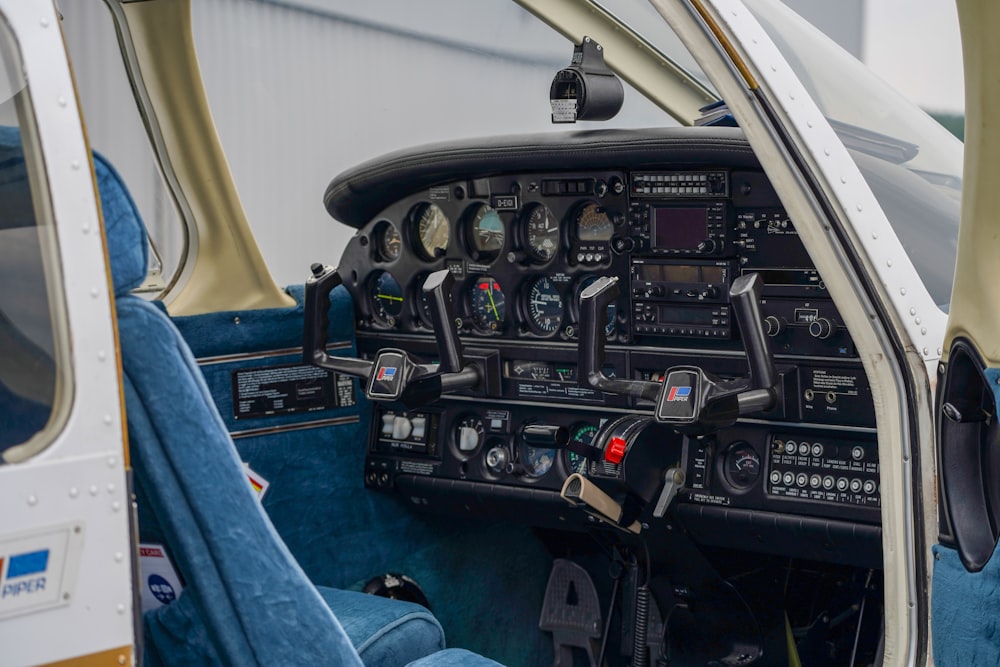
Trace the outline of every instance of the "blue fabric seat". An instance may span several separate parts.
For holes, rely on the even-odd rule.
[[[145,664],[320,665],[324,664],[378,667],[402,666],[415,661],[422,666],[498,664],[465,651],[445,650],[442,627],[430,612],[419,605],[346,591],[314,587],[278,535],[251,491],[235,449],[190,350],[167,316],[156,306],[129,293],[144,280],[148,262],[146,233],[136,208],[118,174],[102,157],[95,158],[116,299],[130,443],[135,477],[187,587],[175,602],[145,615]]]

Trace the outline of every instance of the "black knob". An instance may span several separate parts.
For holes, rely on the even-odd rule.
[[[715,240],[711,239],[706,239],[698,244],[697,248],[699,252],[706,253],[710,253],[716,250],[716,244]]]
[[[818,339],[827,339],[833,332],[834,325],[830,319],[820,317],[810,323],[809,328],[810,335]]]
[[[784,330],[785,326],[783,320],[773,315],[769,315],[764,320],[765,329],[768,336],[776,336]]]
[[[325,268],[322,263],[313,263],[310,267],[311,272],[314,278],[319,278],[324,272]]]
[[[620,237],[614,239],[612,242],[612,250],[617,254],[621,254],[631,252],[635,246],[635,241],[629,237]]]
[[[508,263],[513,264],[522,264],[527,263],[527,254],[521,251],[509,251],[506,256]]]
[[[625,185],[623,181],[617,177],[613,177],[609,183],[611,191],[616,195],[621,195],[625,190]]]

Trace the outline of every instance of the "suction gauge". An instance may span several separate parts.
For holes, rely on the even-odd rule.
[[[375,244],[378,257],[381,261],[390,262],[394,261],[400,257],[402,246],[402,240],[399,232],[395,225],[388,221],[382,221],[376,225],[375,232]]]

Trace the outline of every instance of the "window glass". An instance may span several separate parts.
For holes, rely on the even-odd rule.
[[[151,296],[157,295],[175,278],[187,251],[185,228],[158,166],[135,101],[119,48],[111,12],[102,1],[60,3],[63,30],[70,55],[91,146],[111,162],[124,180],[141,214],[150,238],[150,273],[141,289]]]
[[[854,158],[934,301],[947,310],[956,263],[962,182],[963,144],[932,118],[876,77],[870,70],[777,0],[747,0],[748,7],[753,11]]]
[[[574,45],[510,0],[424,0],[418,3],[378,1],[349,3],[303,0],[276,3],[251,0],[220,0],[192,5],[195,43],[211,110],[250,224],[273,277],[280,284],[302,283],[312,261],[335,262],[355,230],[332,220],[323,207],[323,193],[334,176],[356,164],[391,151],[430,142],[517,133],[577,131],[605,127],[647,127],[677,124],[626,83],[623,110],[610,122],[552,125],[548,89],[555,73],[570,64]]]
[[[52,441],[61,423],[62,408],[68,404],[68,348],[65,332],[54,228],[49,214],[48,199],[37,138],[34,131],[28,86],[24,78],[16,43],[7,25],[0,18],[0,463],[18,462],[35,454]]]

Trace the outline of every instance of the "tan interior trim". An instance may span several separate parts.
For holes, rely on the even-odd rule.
[[[287,307],[295,302],[275,284],[251,231],[216,130],[203,85],[192,34],[190,0],[150,0],[122,5],[140,74],[163,139],[166,154],[192,212],[197,233],[197,249],[187,260],[193,263],[184,282],[165,299],[172,315],[187,315],[224,310]]]
[[[49,663],[39,667],[108,667],[114,665],[132,665],[132,646],[124,646],[122,647],[76,657]]]
[[[1000,60],[1000,41],[996,37],[1000,28],[1000,4],[992,0],[958,0],[959,19],[963,50],[965,85],[965,145],[961,221],[956,268],[943,360],[947,360],[949,349],[956,336],[971,340],[989,366],[1000,366],[1000,315],[996,295],[1000,279],[1000,191],[996,184],[1000,176],[1000,125],[992,121],[1000,111],[1000,88],[997,84],[996,65]]]

